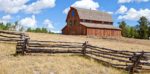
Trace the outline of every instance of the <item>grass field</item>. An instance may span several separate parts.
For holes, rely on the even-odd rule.
[[[15,53],[15,44],[1,43],[0,44],[0,74],[127,74],[127,72],[113,68],[105,66],[100,63],[95,61],[92,59],[88,59],[82,56],[68,55],[56,55],[44,54],[46,55],[41,54],[37,54],[22,56],[16,56],[12,55]],[[82,42],[89,41],[90,44],[102,47],[104,47],[119,50],[123,50],[140,51],[144,50],[145,51],[150,51],[150,41],[148,40],[129,39],[124,38],[116,39],[107,39],[93,38],[89,38],[85,36],[71,36],[52,34],[34,33],[28,33],[32,40],[48,40],[59,41],[78,42]]]

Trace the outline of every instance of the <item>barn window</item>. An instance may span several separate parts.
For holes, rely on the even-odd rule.
[[[73,9],[72,11],[72,15],[74,18],[75,14],[75,11]]]

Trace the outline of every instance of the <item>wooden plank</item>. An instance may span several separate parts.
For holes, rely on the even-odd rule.
[[[15,35],[19,35],[23,33],[12,32],[8,31],[0,30],[0,33],[9,34]]]
[[[65,42],[61,41],[42,41],[34,40],[29,41],[32,42],[47,42],[60,43],[74,43],[78,44],[82,44],[84,43],[74,42],[67,42],[63,41]]]
[[[73,45],[75,46],[71,45],[67,45],[57,44],[53,45],[47,44],[40,44],[42,45],[38,44],[40,45],[30,44],[29,42],[29,47],[33,47],[37,48],[48,47],[57,48],[55,47],[62,48],[82,48],[82,46],[77,46]]]
[[[130,56],[120,55],[112,53],[111,53],[104,51],[88,51],[88,52],[101,54],[106,55],[112,56],[115,57],[126,58],[126,59],[130,58]]]
[[[88,45],[88,47],[98,48],[101,49],[111,51],[115,52],[119,52],[122,53],[120,52],[126,53],[124,52],[132,54],[136,52],[128,51],[124,51],[116,50],[105,48],[100,47],[96,46]]]
[[[20,39],[9,39],[11,38],[8,39],[4,38],[0,38],[0,41],[23,41]]]
[[[101,50],[103,50],[109,53],[119,54],[127,56],[131,56],[133,55],[125,52],[121,52],[116,50],[112,51],[113,50],[108,51],[110,50],[100,49],[96,49],[95,47],[90,47],[92,46],[88,47],[89,48],[92,50],[100,51],[101,53]]]
[[[0,34],[0,37],[9,38],[21,38],[19,37],[14,36],[10,36],[2,35]]]
[[[131,61],[120,59],[112,57],[104,56],[105,55],[95,53],[87,52],[87,54],[91,54],[96,56],[108,59],[115,60],[120,62],[131,63]]]
[[[32,49],[28,48],[28,50],[26,52],[41,53],[81,53],[81,50],[63,50],[51,49],[52,50],[48,49]]]
[[[117,64],[114,64],[110,62],[105,61],[102,59],[92,56],[88,54],[86,54],[86,56],[96,60],[102,62],[102,65],[104,62],[104,66],[106,64],[115,68],[122,69],[126,69],[124,68],[128,65]],[[122,65],[122,66],[121,67],[121,65]]]
[[[150,66],[150,62],[140,62],[141,65]]]

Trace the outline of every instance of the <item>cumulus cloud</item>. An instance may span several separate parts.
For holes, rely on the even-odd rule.
[[[131,8],[123,15],[121,15],[117,18],[120,19],[133,20],[137,20],[141,17],[144,16],[148,18],[149,21],[150,19],[150,9],[143,9],[137,10],[133,8]]]
[[[44,27],[47,28],[48,31],[56,33],[61,33],[61,31],[59,31],[55,30],[54,25],[51,20],[47,19],[45,19],[43,23]]]
[[[53,30],[51,30],[51,32],[56,33],[61,33],[61,31]]]
[[[118,0],[118,3],[124,3],[137,2],[148,2],[150,0]]]
[[[53,8],[55,5],[56,0],[38,0],[27,5],[27,3],[30,1],[28,0],[0,0],[0,11],[2,11],[6,13],[10,13],[13,14],[17,13],[21,11],[28,13],[39,13],[42,9]]]
[[[24,9],[25,5],[25,3],[26,3],[30,0],[0,0],[0,11],[4,11],[6,13],[16,13],[23,9]]]
[[[12,17],[10,15],[6,15],[1,18],[4,20],[10,20]]]
[[[12,19],[11,15],[7,15],[3,16],[0,20],[0,22],[3,22],[5,24],[11,20]]]
[[[49,30],[54,29],[53,23],[48,19],[45,19],[43,23],[45,27]]]
[[[96,2],[93,0],[79,0],[77,1],[70,6],[75,7],[76,7],[88,9],[97,10],[99,7],[100,6],[98,2]],[[67,8],[63,11],[63,13],[67,14],[70,9],[69,7]]]
[[[133,0],[118,0],[118,3],[128,3],[132,1]]]
[[[26,17],[22,19],[17,23],[22,26],[27,27],[35,28],[37,23],[36,19],[34,15],[31,16],[33,17]]]
[[[31,4],[27,6],[26,5],[25,12],[30,13],[37,13],[41,12],[42,9],[51,8],[53,8],[55,5],[55,1],[57,0],[36,0],[38,1],[34,2]]]
[[[114,13],[110,11],[106,12],[109,14],[113,14]]]
[[[118,9],[116,13],[123,14],[129,9],[125,6],[123,4],[122,7],[121,5],[119,9]]]

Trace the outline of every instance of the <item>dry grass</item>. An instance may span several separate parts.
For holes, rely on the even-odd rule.
[[[88,59],[81,56],[61,55],[35,55],[17,56],[16,56],[11,55],[15,53],[15,44],[0,43],[0,74],[127,74],[125,71],[119,70],[109,67],[107,67],[97,62],[92,59]],[[149,42],[147,41],[143,42],[147,44],[140,43],[144,41],[137,40],[139,41],[135,43],[130,42],[126,42],[126,41],[124,38],[123,40],[118,40],[100,39],[88,38],[84,36],[75,36],[57,35],[51,34],[33,33],[28,33],[32,40],[46,40],[61,41],[76,42],[80,42],[89,41],[90,44],[99,46],[103,47],[112,48],[118,50],[131,50],[132,48],[132,51],[142,51],[140,50],[150,51],[149,44]]]
[[[31,38],[31,39],[36,40],[48,40],[57,41],[61,41],[76,42],[80,42],[82,43],[86,41],[89,41],[89,45],[90,44],[102,47],[109,48],[117,50],[122,50],[137,51],[143,51],[141,50],[146,51],[150,51],[150,40],[145,40],[135,39],[121,38],[117,39],[119,38],[115,39],[109,39],[95,38],[91,38],[84,36],[80,36],[64,35],[51,34],[35,33],[28,33]]]
[[[110,67],[106,67],[98,63],[91,59],[87,59],[83,57],[79,56],[63,55],[36,55],[16,56],[11,55],[15,53],[15,44],[12,44],[0,43],[0,74],[94,74],[121,74],[125,71],[120,71]]]

